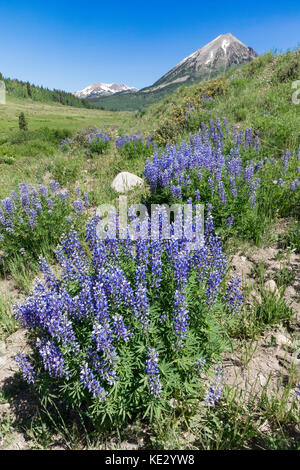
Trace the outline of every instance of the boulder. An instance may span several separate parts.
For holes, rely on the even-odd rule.
[[[139,177],[131,173],[127,172],[121,172],[116,176],[111,185],[112,189],[119,193],[125,193],[131,190],[137,186],[142,187],[144,184],[144,180]]]

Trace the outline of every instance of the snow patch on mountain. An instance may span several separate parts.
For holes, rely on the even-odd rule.
[[[111,95],[116,93],[127,92],[135,92],[139,90],[134,87],[130,87],[126,85],[122,84],[118,84],[112,83],[108,84],[104,83],[96,83],[98,84],[93,84],[81,90],[75,92],[74,95],[79,98],[85,99],[87,98],[100,96]]]

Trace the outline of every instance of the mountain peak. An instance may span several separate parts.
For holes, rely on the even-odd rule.
[[[194,52],[180,62],[160,79],[151,87],[146,90],[150,91],[170,85],[189,83],[212,77],[227,70],[232,67],[249,61],[259,56],[252,48],[247,46],[229,32],[218,36],[210,42]]]
[[[133,92],[138,91],[138,88],[130,87],[124,84],[120,84],[112,83],[108,84],[104,83],[96,83],[89,86],[81,90],[74,93],[76,97],[85,99],[94,97],[110,95],[118,93],[127,92]]]

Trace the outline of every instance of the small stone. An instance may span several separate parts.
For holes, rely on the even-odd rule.
[[[288,338],[283,334],[279,332],[274,334],[273,335],[273,336],[275,340],[276,345],[281,346],[291,346],[291,342],[289,338]]]
[[[268,291],[273,293],[277,291],[277,286],[275,281],[271,279],[267,281],[266,280],[265,287],[264,285],[266,291],[267,289]]]
[[[137,186],[142,187],[144,184],[144,180],[139,177],[131,173],[127,172],[121,172],[116,176],[111,185],[112,189],[119,193],[125,193],[131,190]]]
[[[259,373],[258,376],[261,386],[263,386],[263,387],[267,384],[267,380],[265,376],[261,373]]]

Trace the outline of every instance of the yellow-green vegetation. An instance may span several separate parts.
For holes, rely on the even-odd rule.
[[[178,136],[188,127],[188,118],[191,113],[201,113],[203,104],[204,101],[208,101],[217,97],[225,95],[226,91],[227,83],[225,79],[217,79],[192,87],[182,87],[176,94],[169,98],[166,98],[158,107],[157,113],[163,115],[159,127],[155,132],[153,136],[156,141],[161,145],[178,140]],[[177,95],[181,96],[179,101]],[[165,109],[167,103],[168,109]]]

